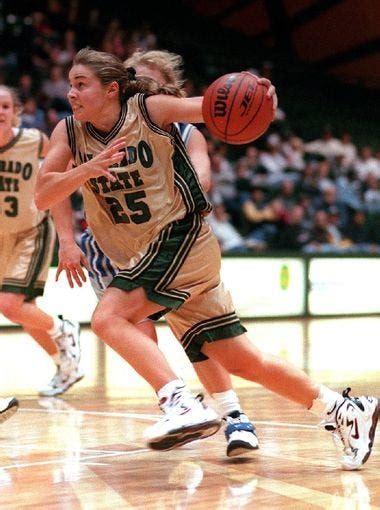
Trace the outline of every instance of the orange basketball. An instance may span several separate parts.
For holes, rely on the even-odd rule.
[[[205,91],[202,108],[204,120],[207,128],[215,137],[230,144],[245,144],[253,141],[261,136],[267,129],[273,119],[273,102],[271,98],[266,97],[267,87],[259,83],[257,77],[247,71],[225,74],[213,82]]]

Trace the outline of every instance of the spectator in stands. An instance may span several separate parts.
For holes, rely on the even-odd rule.
[[[347,241],[345,240],[344,235],[340,228],[341,223],[340,212],[337,206],[331,206],[327,211],[327,228],[330,238],[330,242],[334,247],[335,251],[345,251],[348,245]]]
[[[372,148],[369,144],[360,149],[359,156],[356,161],[354,165],[355,171],[358,178],[362,182],[364,182],[370,173],[374,174],[376,177],[380,177],[380,162],[374,157]]]
[[[318,186],[322,193],[326,188],[331,188],[334,184],[334,177],[332,171],[331,165],[331,161],[325,158],[324,158],[316,162],[316,177],[318,182]]]
[[[284,250],[295,250],[297,251],[303,248],[310,240],[310,229],[306,226],[304,221],[305,217],[305,211],[302,205],[297,204],[292,206],[288,212],[287,219],[278,230],[277,234],[273,239],[270,248]]]
[[[280,199],[285,209],[285,210],[289,210],[295,206],[298,200],[298,194],[296,190],[296,186],[293,180],[289,178],[283,178],[285,179],[281,182],[279,190],[277,194],[277,198]]]
[[[213,211],[207,218],[208,221],[219,243],[222,254],[233,253],[247,253],[249,250],[244,239],[234,226],[230,223],[228,215],[223,204],[214,206]]]
[[[374,173],[369,173],[365,181],[363,196],[364,202],[364,206],[367,212],[372,213],[380,213],[380,178],[373,174]]]
[[[357,158],[357,150],[356,146],[352,142],[352,138],[350,132],[344,132],[340,139],[341,144],[342,166],[345,171],[352,167]]]
[[[44,80],[42,84],[41,91],[44,99],[46,107],[53,107],[60,111],[66,111],[70,113],[71,109],[67,99],[67,94],[70,88],[68,81],[64,76],[62,67],[58,65],[53,65],[50,69],[48,79]]]
[[[326,125],[322,132],[321,138],[315,140],[304,144],[304,148],[306,153],[319,155],[327,159],[332,160],[338,155],[342,153],[342,145],[341,141],[333,136],[333,131],[331,126]]]
[[[49,53],[50,55],[50,59],[52,63],[63,67],[63,68],[71,63],[77,51],[76,44],[76,32],[71,29],[67,29],[63,35],[62,40],[53,45]]]
[[[271,201],[266,197],[264,189],[258,186],[253,186],[250,197],[245,200],[242,205],[242,213],[246,223],[247,234],[246,239],[249,246],[256,249],[266,249],[278,231],[278,227],[284,216],[284,207],[281,201],[277,199]]]
[[[305,166],[303,142],[301,138],[291,135],[282,145],[282,152],[286,160],[286,166],[288,170],[299,171],[303,170]]]
[[[380,245],[378,244],[378,240],[375,235],[369,219],[363,210],[353,211],[352,215],[344,231],[345,238],[351,243],[347,251],[354,252],[380,253]]]
[[[315,201],[315,205],[317,209],[320,209],[328,213],[330,213],[335,210],[339,211],[340,224],[338,226],[343,227],[347,224],[348,218],[348,206],[345,204],[337,200],[337,192],[335,184],[331,184],[330,186],[325,188],[322,192],[321,197]]]
[[[321,252],[330,252],[336,250],[329,232],[328,225],[328,215],[326,211],[322,210],[318,210],[315,215],[314,219],[314,223],[310,232],[310,238],[308,242],[303,249],[306,253]]]
[[[46,127],[45,130],[46,134],[50,135],[57,124],[62,118],[58,113],[56,109],[52,108],[50,108],[46,111],[45,118]]]
[[[34,83],[32,77],[29,73],[23,73],[18,80],[18,84],[17,89],[19,98],[23,104],[29,98],[35,96],[37,92],[37,88]]]
[[[235,187],[240,197],[241,197],[247,194],[249,195],[251,189],[253,176],[253,172],[249,164],[248,159],[245,155],[237,160],[235,167]]]
[[[355,177],[354,171],[351,167],[346,174],[342,174],[336,178],[335,182],[336,186],[336,196],[337,202],[343,203],[350,208],[354,210],[359,209],[363,206],[363,203],[361,189],[361,184]]]
[[[287,162],[281,151],[281,138],[277,133],[273,133],[267,138],[266,145],[266,150],[261,153],[259,157],[259,164],[263,166],[267,172],[267,183],[270,185],[274,185],[278,183],[282,180],[285,169],[287,165]]]
[[[21,128],[36,128],[46,133],[46,128],[47,128],[45,120],[45,114],[42,109],[38,108],[36,100],[34,97],[29,97],[24,101],[21,117]]]
[[[232,222],[235,223],[235,220],[239,214],[240,205],[237,200],[236,179],[236,175],[232,164],[226,157],[226,145],[219,143],[221,144],[216,144],[214,149],[210,154],[212,187],[217,190],[221,197],[228,213],[231,217]]]

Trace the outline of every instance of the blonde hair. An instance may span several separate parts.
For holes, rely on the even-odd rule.
[[[14,88],[4,85],[0,84],[0,90],[2,90],[6,92],[11,96],[13,104],[14,111],[14,115],[12,121],[12,127],[18,127],[21,123],[22,104],[20,100],[17,92]]]
[[[153,50],[149,51],[137,50],[123,63],[127,67],[133,67],[135,68],[140,65],[159,71],[162,75],[165,83],[160,86],[158,93],[173,95],[179,97],[183,97],[186,95],[183,89],[184,80],[183,77],[183,60],[181,56],[165,50]],[[142,76],[137,75],[136,78],[141,80]]]
[[[139,77],[135,76],[134,69],[126,65],[116,56],[112,54],[91,49],[87,47],[80,50],[74,58],[72,66],[83,65],[90,68],[99,81],[105,86],[115,81],[119,86],[119,96],[120,102],[124,102],[137,93],[143,93],[149,95],[164,93],[171,93],[164,91],[165,87],[161,87],[155,80],[144,76]]]

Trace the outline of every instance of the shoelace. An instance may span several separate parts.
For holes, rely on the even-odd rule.
[[[339,412],[340,408],[339,406],[336,415],[336,428],[333,432],[333,440],[338,448],[343,442],[343,450],[346,455],[351,456],[355,455],[356,450],[351,446],[349,439],[349,431],[347,431],[347,427],[344,422],[344,418],[342,422]],[[342,396],[346,399],[348,399],[356,405],[362,408],[362,405],[358,399],[350,397],[349,394],[352,388],[348,387],[342,392]],[[341,441],[341,443],[338,442]]]
[[[178,406],[182,406],[184,408],[192,408],[190,401],[195,400],[197,401],[204,407],[203,401],[205,396],[201,393],[197,395],[194,399],[188,390],[184,388],[180,388],[171,395],[170,401],[167,405],[167,401],[158,404],[164,415],[177,414],[177,410]]]

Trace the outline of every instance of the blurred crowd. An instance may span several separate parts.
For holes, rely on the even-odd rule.
[[[234,157],[230,156],[228,146],[211,137],[204,126],[199,126],[207,138],[212,170],[212,188],[208,195],[214,207],[209,220],[218,239],[223,253],[249,253],[267,250],[281,250],[325,253],[332,252],[355,253],[380,253],[380,153],[368,145],[358,147],[349,132],[334,133],[333,126],[322,126],[319,139],[308,141],[292,132],[291,122],[280,108],[275,120],[267,134],[258,141],[243,147]],[[23,106],[22,127],[36,127],[49,135],[59,120],[71,113],[66,96],[68,90],[67,71],[77,50],[86,45],[116,54],[124,60],[137,49],[153,49],[159,47],[158,38],[147,23],[125,28],[118,19],[103,20],[99,9],[94,8],[87,13],[86,23],[80,22],[75,2],[70,3],[70,9],[65,10],[60,0],[50,0],[45,12],[34,11],[27,15],[6,14],[1,20],[0,27],[4,43],[0,51],[0,82],[17,87]],[[79,193],[73,196],[73,205],[76,212],[78,234],[85,226]],[[204,89],[205,84],[199,83],[196,87],[190,78],[187,84],[188,95],[196,94]],[[272,65],[266,61],[255,73],[271,78]]]

